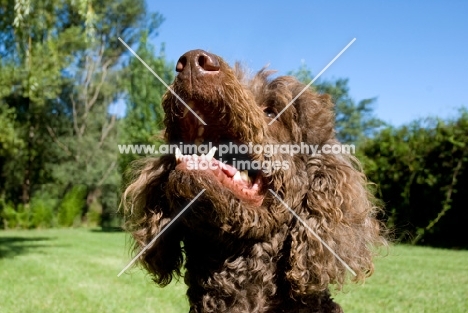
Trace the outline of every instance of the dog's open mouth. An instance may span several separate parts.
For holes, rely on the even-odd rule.
[[[252,161],[251,155],[237,151],[226,151],[226,147],[232,147],[241,145],[223,123],[222,119],[216,119],[213,115],[198,109],[193,101],[188,102],[190,108],[208,125],[204,125],[193,113],[192,115],[186,107],[180,121],[180,125],[183,132],[183,141],[181,147],[183,151],[176,149],[175,155],[177,163],[176,169],[181,170],[187,170],[204,171],[215,178],[223,187],[229,189],[239,200],[255,205],[261,205],[263,200],[263,178],[262,171],[251,167]],[[200,153],[194,154],[182,154],[187,153],[183,148],[190,146],[193,151],[196,145],[198,149],[201,145],[210,146],[211,148],[207,154]],[[225,150],[221,152],[218,148],[220,145],[224,145]]]

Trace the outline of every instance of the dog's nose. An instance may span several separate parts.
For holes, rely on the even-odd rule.
[[[197,49],[199,50],[192,50],[186,53],[180,57],[177,63],[176,67],[176,71],[180,73],[193,72],[212,72],[219,71],[220,67],[219,61],[217,56],[213,54],[207,52],[203,50]]]

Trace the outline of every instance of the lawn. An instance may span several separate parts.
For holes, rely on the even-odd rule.
[[[0,313],[17,312],[51,313],[88,312],[122,312],[155,313],[188,312],[188,305],[185,296],[185,286],[181,283],[174,283],[163,289],[155,286],[147,275],[138,269],[132,269],[118,279],[117,275],[130,259],[127,248],[126,237],[123,233],[94,231],[86,229],[60,229],[54,230],[20,231],[0,231]],[[457,251],[405,246],[395,246],[390,251],[389,255],[378,260],[375,274],[363,285],[346,287],[345,291],[334,296],[346,312],[468,312],[468,251]]]

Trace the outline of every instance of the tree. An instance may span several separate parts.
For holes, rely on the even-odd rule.
[[[15,111],[13,108],[9,108],[3,101],[0,104],[0,169],[4,169],[5,163],[9,160],[23,147],[24,143],[20,140],[19,135],[15,128]],[[7,179],[2,171],[0,175],[0,186],[4,186]],[[0,199],[4,197],[4,190],[0,189]]]
[[[18,207],[21,198],[21,206],[27,214],[32,215],[31,200],[36,193],[40,197],[47,193],[53,198],[67,198],[66,194],[82,195],[81,189],[74,186],[86,186],[84,215],[96,201],[117,208],[117,194],[104,195],[105,191],[118,188],[120,179],[117,166],[117,118],[109,113],[109,107],[123,90],[124,59],[129,52],[118,40],[119,35],[131,46],[138,41],[141,27],[151,25],[150,33],[154,33],[162,18],[157,14],[147,14],[144,0],[131,1],[127,0],[93,2],[85,0],[58,0],[32,2],[27,0],[0,0],[0,55],[0,118],[13,126],[14,132],[1,131],[0,155],[15,153],[12,158],[3,158],[0,164],[4,179],[0,188],[0,196]],[[8,148],[12,138],[21,149]],[[70,199],[69,203],[79,203]],[[66,206],[57,205],[55,209]]]
[[[166,91],[166,87],[136,58],[132,58],[127,68],[128,72],[126,76],[128,80],[126,83],[127,90],[126,113],[122,121],[122,129],[120,133],[120,143],[125,144],[157,144],[161,142],[161,131],[164,127],[163,123],[164,113],[161,105],[163,96]],[[166,62],[164,52],[164,46],[161,47],[158,55],[156,55],[154,46],[148,42],[148,29],[142,30],[138,48],[136,52],[147,64],[153,70],[169,85],[174,79],[173,69],[173,65]],[[131,161],[135,160],[140,156],[122,154],[120,157],[120,167],[123,173]]]

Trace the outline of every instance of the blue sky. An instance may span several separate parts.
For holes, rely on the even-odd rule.
[[[161,13],[166,19],[153,42],[157,48],[164,41],[168,59],[174,62],[186,51],[199,48],[218,54],[230,63],[240,61],[255,72],[267,64],[281,75],[298,68],[303,60],[316,75],[354,38],[358,40],[321,76],[326,79],[349,78],[350,95],[356,100],[377,97],[375,112],[376,116],[396,126],[427,116],[440,116],[444,118],[456,116],[458,107],[468,107],[468,1],[287,1],[238,1],[234,2],[208,1],[166,1],[148,1],[149,9]]]

